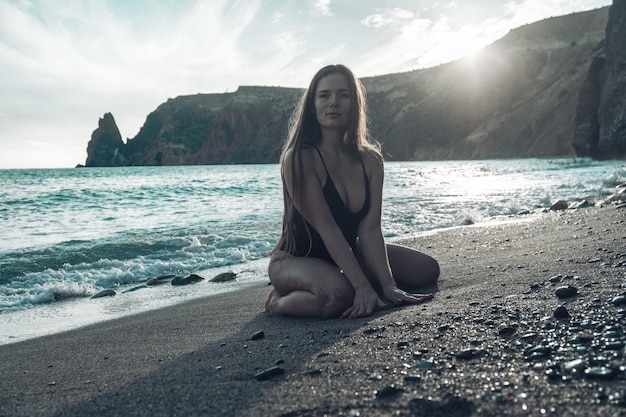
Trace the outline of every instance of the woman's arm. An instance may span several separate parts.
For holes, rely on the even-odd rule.
[[[365,218],[361,221],[358,231],[359,242],[361,251],[369,269],[378,283],[383,287],[396,285],[391,272],[384,240],[381,227],[382,207],[382,198],[384,175],[383,159],[374,154],[368,154],[363,158],[369,178],[371,202],[370,208]]]
[[[320,235],[333,259],[350,283],[355,293],[353,305],[341,316],[346,317],[359,317],[371,314],[376,308],[385,306],[371,285],[358,262],[351,248],[333,217],[323,194],[318,165],[312,149],[302,149],[300,159],[292,149],[286,154],[283,164],[283,173],[287,190],[294,202],[295,206],[302,215],[315,229]]]
[[[389,262],[387,250],[381,227],[383,186],[384,178],[384,168],[382,158],[374,154],[368,154],[365,158],[366,170],[369,174],[370,182],[371,203],[369,212],[360,224],[358,233],[361,252],[369,270],[381,287],[386,300],[395,304],[403,302],[421,302],[430,297],[410,294],[398,288],[393,276]]]

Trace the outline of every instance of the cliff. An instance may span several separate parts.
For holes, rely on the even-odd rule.
[[[377,78],[369,81],[368,96],[374,110],[371,114],[375,133],[384,140],[384,149],[395,159],[470,159],[524,157],[539,157],[573,155],[572,137],[579,89],[595,50],[603,38],[607,19],[607,8],[549,19],[515,29],[476,55],[430,69]]]
[[[372,135],[382,144],[387,160],[440,159],[471,159],[517,157],[574,156],[573,137],[580,90],[588,76],[589,69],[601,50],[608,19],[608,8],[594,10],[545,20],[516,29],[475,56],[427,69],[362,79],[367,91]],[[87,166],[116,165],[173,165],[277,162],[291,112],[302,93],[301,89],[262,87],[241,87],[234,93],[183,96],[168,100],[151,113],[135,138],[121,144],[105,135],[100,139],[94,131],[88,150]]]
[[[240,87],[236,92],[223,94],[201,94],[190,96],[183,96],[168,100],[150,114],[137,136],[128,142],[123,152],[132,165],[177,165],[259,163],[276,162],[283,138],[287,129],[288,117],[302,93],[301,89],[259,87]]]
[[[105,113],[103,117],[99,119],[98,128],[92,133],[91,140],[88,142],[86,166],[92,167],[109,166],[115,166],[126,165],[124,158],[120,151],[124,149],[124,144],[119,130],[111,113]]]
[[[576,122],[574,138],[574,146],[578,155],[602,159],[626,158],[626,0],[615,0],[610,8],[605,41],[593,60],[582,88],[576,116]]]

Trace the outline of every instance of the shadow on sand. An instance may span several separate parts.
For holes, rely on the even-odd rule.
[[[363,327],[371,320],[385,315],[387,310],[362,319],[336,319],[328,320],[291,318],[260,312],[251,313],[249,309],[228,309],[228,303],[234,301],[234,294],[215,300],[207,310],[213,310],[214,317],[206,318],[207,312],[200,312],[197,303],[172,309],[173,316],[170,321],[178,322],[177,330],[183,339],[189,337],[188,331],[207,342],[196,348],[172,359],[160,355],[160,365],[150,372],[113,387],[102,387],[98,393],[81,402],[75,403],[48,415],[61,416],[76,416],[95,415],[104,416],[161,415],[176,416],[199,415],[222,416],[244,415],[248,408],[263,401],[264,393],[284,381],[289,374],[297,373],[315,376],[317,371],[311,364],[311,359],[325,354],[325,349]],[[280,367],[285,373],[263,381],[254,378],[257,373],[276,366]],[[150,320],[146,320],[145,328],[137,327],[116,329],[130,333],[125,343],[130,343],[137,333],[150,332]],[[107,372],[116,372],[121,375],[130,370],[114,369],[116,365],[112,362]],[[138,345],[133,349],[144,350],[148,356],[154,346]],[[226,329],[234,332],[223,337],[213,337]],[[167,323],[151,330],[160,332],[172,324]],[[254,333],[263,331],[264,337],[252,341]],[[421,289],[425,292],[437,292],[437,286]],[[174,343],[171,337],[163,337],[162,343]],[[118,350],[122,356],[129,346],[120,346]],[[117,348],[114,346],[100,346],[103,351]],[[115,343],[116,338],[111,338],[111,343]],[[94,355],[98,352],[86,353]]]

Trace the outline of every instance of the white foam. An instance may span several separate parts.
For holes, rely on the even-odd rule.
[[[267,280],[266,271],[268,259],[263,259],[239,265],[236,281],[220,283],[208,282],[212,277],[222,272],[233,271],[231,267],[223,267],[196,272],[206,280],[185,286],[174,286],[167,284],[152,286],[125,293],[123,291],[133,286],[119,287],[116,295],[111,297],[74,299],[42,305],[35,305],[23,310],[0,314],[0,344],[7,344],[66,331],[101,322],[178,304],[191,300],[238,290]],[[260,301],[259,309],[263,308]]]

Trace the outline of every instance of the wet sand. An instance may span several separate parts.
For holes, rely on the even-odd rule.
[[[439,259],[442,273],[432,302],[378,312],[370,317],[353,320],[324,320],[287,318],[262,312],[263,303],[270,287],[266,284],[41,338],[0,346],[0,416],[183,416],[194,415],[221,416],[540,416],[603,416],[626,415],[626,308],[617,297],[626,291],[626,210],[611,206],[548,213],[511,223],[457,228],[403,242]],[[558,287],[576,287],[575,294],[563,299],[555,295]]]

